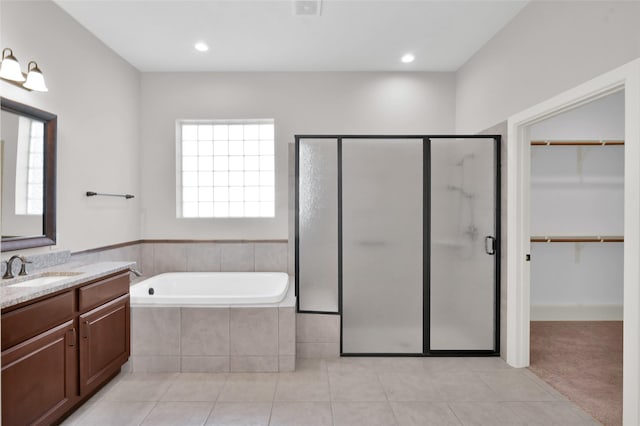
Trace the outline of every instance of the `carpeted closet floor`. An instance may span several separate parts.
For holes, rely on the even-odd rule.
[[[578,405],[606,426],[622,426],[623,328],[621,321],[531,321],[530,370]]]

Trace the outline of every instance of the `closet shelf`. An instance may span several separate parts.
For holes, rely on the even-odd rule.
[[[532,140],[531,143],[532,146],[607,146],[624,145],[624,140]]]
[[[545,242],[549,243],[558,242],[574,242],[578,243],[583,242],[624,242],[624,236],[531,236],[530,241],[533,242]]]
[[[547,177],[536,177],[531,179],[531,184],[536,185],[559,185],[557,184],[566,185],[624,185],[624,176],[597,177],[557,176],[549,176]]]

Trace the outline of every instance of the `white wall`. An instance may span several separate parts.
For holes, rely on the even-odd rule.
[[[138,199],[88,198],[84,195],[87,190],[119,193],[124,192],[139,195],[139,72],[104,45],[51,1],[6,1],[0,3],[0,35],[3,47],[12,48],[24,71],[30,59],[37,61],[44,74],[49,89],[48,93],[29,92],[0,81],[1,96],[58,114],[58,188],[57,205],[58,247],[75,251],[139,239]],[[50,250],[41,248],[23,252],[36,252]]]
[[[455,80],[453,73],[143,73],[141,88],[141,138],[142,238],[233,239],[288,239],[288,144],[293,143],[295,134],[332,133],[369,133],[373,134],[448,133],[454,130]],[[177,219],[175,187],[175,120],[184,118],[213,119],[252,118],[274,118],[276,130],[276,219]]]
[[[465,64],[457,71],[456,116],[456,128],[462,132],[476,132],[503,121],[509,116],[636,58],[640,56],[640,1],[533,1]]]
[[[576,146],[532,146],[531,154],[531,234],[538,236],[573,236],[624,235],[624,146],[598,146],[594,147]],[[531,320],[575,319],[579,320],[622,319],[623,291],[623,243],[531,243]],[[531,126],[530,135],[532,140],[624,140],[624,92],[618,92]]]

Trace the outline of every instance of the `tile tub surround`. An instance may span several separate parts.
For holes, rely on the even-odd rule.
[[[288,244],[286,240],[274,240],[272,241],[241,241],[189,242],[147,242],[140,244],[140,268],[144,275],[148,277],[166,272],[288,272]]]
[[[280,304],[246,306],[178,307],[159,307],[131,306],[131,372],[263,372],[294,371],[296,348],[295,341],[295,300],[293,287],[291,283],[287,296]]]
[[[455,425],[523,425],[599,425],[596,421],[527,370],[510,368],[499,358],[362,358],[351,357],[334,359],[300,359],[296,371],[287,373],[141,373],[121,374],[62,424],[84,426],[123,424],[273,425],[347,425],[351,426],[394,425],[402,426]],[[467,383],[473,383],[474,390],[468,391]]]
[[[299,358],[328,358],[340,356],[340,315],[316,314],[312,314],[296,313],[296,353]]]
[[[83,263],[91,263],[101,261],[130,260],[136,261],[139,270],[143,273],[146,278],[166,272],[288,272],[293,273],[293,267],[289,268],[287,261],[289,255],[288,240],[265,240],[245,241],[227,240],[205,241],[159,240],[142,240],[88,250],[71,254],[71,260]]]

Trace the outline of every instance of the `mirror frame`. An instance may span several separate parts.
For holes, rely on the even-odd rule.
[[[57,137],[57,115],[2,97],[0,101],[1,110],[7,111],[18,115],[27,117],[44,122],[44,163],[43,214],[42,235],[7,238],[2,238],[0,245],[0,251],[5,252],[52,245],[56,245],[56,163],[57,155],[56,151]]]

